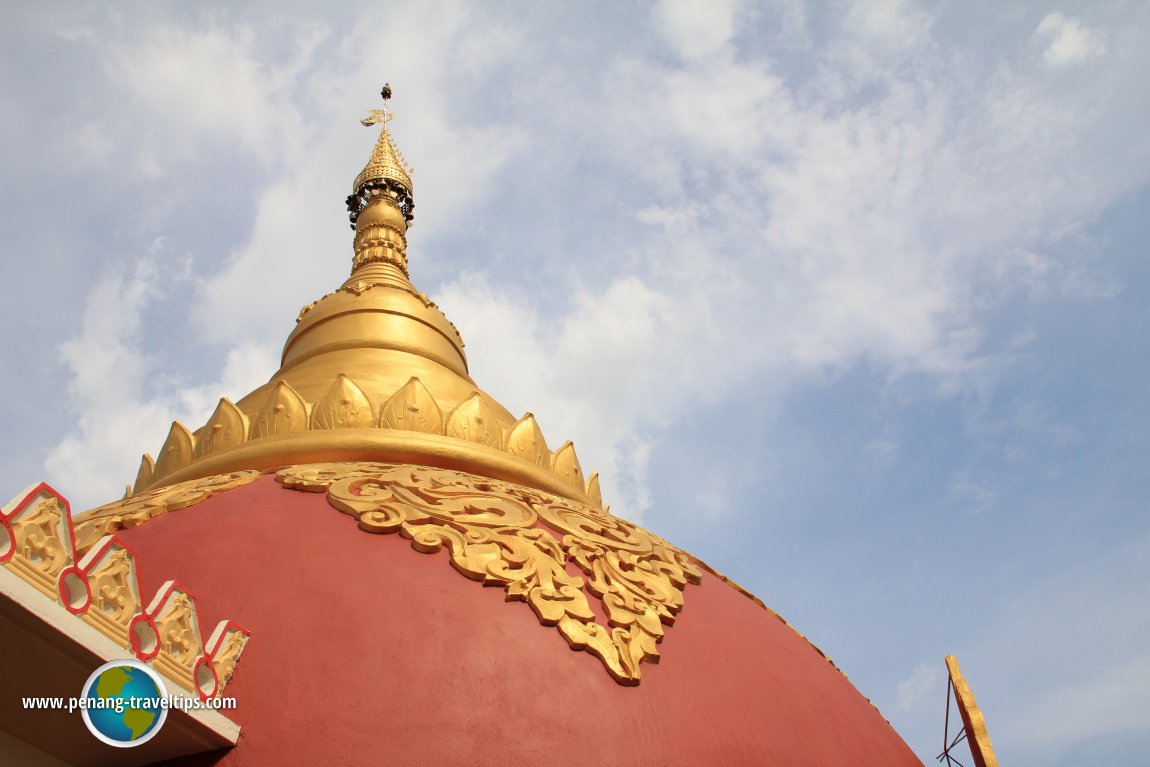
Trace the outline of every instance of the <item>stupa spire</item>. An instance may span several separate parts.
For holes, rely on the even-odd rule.
[[[388,126],[395,115],[386,110],[392,94],[391,85],[385,84],[381,92],[384,102],[384,109],[374,109],[360,122],[365,126],[380,125],[380,133],[377,143],[367,164],[354,181],[352,194],[346,200],[351,223],[355,229],[358,217],[374,200],[381,196],[388,197],[403,213],[406,222],[412,222],[414,205],[412,181],[409,175],[414,171],[395,145]]]
[[[390,85],[386,84],[381,91],[385,109],[372,111],[361,122],[364,126],[381,125],[379,138],[367,164],[354,180],[353,193],[346,199],[352,227],[355,231],[352,276],[347,283],[382,285],[389,284],[402,289],[409,289],[406,250],[406,232],[413,218],[414,199],[410,174],[412,170],[394,144],[388,126],[394,115],[386,111],[392,93]]]

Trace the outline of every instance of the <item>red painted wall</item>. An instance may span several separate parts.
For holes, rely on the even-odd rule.
[[[921,765],[915,756],[873,707],[807,643],[775,617],[707,572],[700,586],[687,586],[684,609],[660,646],[661,663],[643,665],[643,683],[631,688],[614,683],[595,656],[570,650],[556,629],[541,626],[526,603],[504,601],[504,592],[466,579],[450,566],[446,553],[420,554],[398,535],[374,535],[358,530],[354,519],[331,508],[323,495],[283,489],[270,476],[120,534],[138,552],[143,593],[153,593],[164,580],[175,578],[195,595],[205,631],[229,617],[253,633],[226,694],[239,700],[230,716],[244,728],[239,745],[226,753],[183,763],[229,765],[510,765],[548,763],[560,765]]]

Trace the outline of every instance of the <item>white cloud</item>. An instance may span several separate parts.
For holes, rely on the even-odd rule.
[[[988,481],[979,479],[971,476],[967,472],[963,471],[956,474],[949,482],[947,488],[948,495],[965,504],[967,513],[974,514],[980,514],[995,507],[999,499],[999,491]]]
[[[1066,17],[1058,12],[1052,12],[1041,20],[1034,33],[1035,39],[1044,44],[1043,59],[1046,64],[1053,67],[1063,67],[1078,63],[1087,59],[1103,55],[1106,51],[1106,40],[1102,32],[1085,27],[1080,20]]]
[[[735,30],[735,18],[741,4],[736,0],[660,0],[652,10],[652,16],[667,40],[683,58],[693,59],[716,53],[728,43]]]
[[[911,49],[930,43],[930,31],[933,21],[929,14],[911,0],[853,0],[846,4],[846,11],[842,26],[854,37],[868,41],[889,51],[892,46],[899,49]]]
[[[74,416],[74,428],[52,448],[44,462],[51,482],[67,496],[77,511],[119,498],[126,484],[133,483],[142,452],[157,453],[172,421],[178,418],[194,429],[206,421],[221,395],[228,394],[235,398],[263,383],[276,365],[273,351],[250,343],[230,350],[220,379],[197,385],[167,371],[143,349],[141,341],[142,318],[149,303],[163,298],[170,273],[161,273],[155,258],[162,246],[159,242],[156,251],[138,260],[130,270],[108,272],[90,292],[83,314],[79,335],[62,345],[61,356],[71,373],[68,409]]]
[[[698,331],[710,333],[705,323],[694,324],[690,304],[671,302],[664,294],[635,277],[615,280],[602,294],[578,292],[571,313],[544,317],[546,308],[495,288],[481,277],[466,275],[437,292],[437,301],[462,329],[469,346],[471,375],[489,392],[517,414],[528,409],[535,413],[552,449],[572,438],[586,472],[600,471],[605,499],[620,514],[638,520],[651,501],[645,477],[651,443],[641,436],[642,429],[671,422],[686,399],[695,395],[710,373],[695,366],[688,348],[692,339],[706,343]]]
[[[1150,656],[1144,654],[1138,657],[1117,658],[1106,668],[1088,678],[1067,683],[1057,679],[1054,689],[1046,690],[1039,699],[1008,717],[1003,717],[1002,735],[1012,741],[1014,748],[1051,755],[1076,744],[1094,739],[1148,732],[1146,691],[1150,686]],[[1051,728],[1051,722],[1059,722],[1059,726]],[[1067,710],[1073,710],[1073,716],[1066,716]]]
[[[941,663],[919,663],[907,677],[897,684],[896,703],[901,710],[907,711],[932,704],[932,699],[937,693],[938,703],[942,702],[942,692],[946,676]]]
[[[140,122],[147,126],[138,164],[147,176],[160,176],[169,166],[173,155],[192,155],[206,138],[233,142],[265,164],[299,152],[292,142],[299,134],[300,115],[287,95],[309,63],[315,48],[328,33],[322,27],[304,23],[284,37],[293,41],[295,48],[285,61],[263,61],[255,49],[254,29],[244,25],[225,26],[209,24],[206,28],[159,24],[151,26],[144,35],[117,37],[105,44],[104,53],[109,78],[121,86],[142,115]]]

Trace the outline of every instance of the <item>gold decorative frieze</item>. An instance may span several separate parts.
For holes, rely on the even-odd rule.
[[[68,503],[45,483],[27,489],[2,510],[4,522],[3,532],[9,539],[0,562],[50,599],[59,600],[58,582],[62,574],[74,564],[75,550]]]
[[[156,461],[145,453],[132,490],[136,496],[162,485],[166,478],[192,464],[241,447],[252,441],[311,431],[343,429],[377,429],[413,432],[441,436],[494,448],[561,478],[566,485],[602,505],[597,477],[586,481],[571,441],[552,453],[535,417],[529,412],[509,426],[501,425],[487,396],[476,390],[452,408],[439,401],[421,378],[413,377],[385,400],[373,402],[357,382],[345,374],[338,374],[319,402],[309,403],[285,380],[276,380],[251,419],[227,398],[222,399],[206,425],[193,433],[178,421],[174,423]]]
[[[88,625],[201,698],[218,696],[231,675],[249,634],[230,620],[219,623],[205,647],[192,596],[170,581],[162,587],[146,610],[140,592],[136,556],[124,542],[113,536],[99,536],[84,546],[88,550],[77,563],[75,542],[83,537],[65,499],[44,483],[27,490],[0,510],[0,565],[72,614],[74,620]],[[116,511],[94,515],[85,530],[89,536],[104,526],[114,529],[133,526],[154,513],[184,507],[212,494],[257,478],[258,472],[244,472],[241,476],[229,475],[169,488],[129,502],[121,501],[100,509],[116,507]]]
[[[152,490],[95,508],[82,514],[75,520],[76,546],[79,551],[85,551],[103,536],[117,530],[134,527],[151,518],[167,512],[185,508],[221,492],[252,482],[260,476],[260,471],[248,470],[189,481]]]
[[[658,643],[682,607],[685,584],[699,582],[700,572],[690,556],[649,532],[601,510],[526,487],[456,471],[408,465],[366,463],[300,465],[278,471],[276,479],[288,488],[326,493],[330,505],[357,518],[360,528],[375,533],[401,533],[417,551],[432,553],[447,548],[454,568],[470,579],[504,587],[508,599],[527,602],[543,624],[555,627],[573,649],[585,650],[600,658],[612,678],[625,685],[639,684],[641,663],[658,661]],[[589,594],[600,600],[609,625],[599,624],[589,602]],[[574,563],[584,576],[571,575],[567,563]]]
[[[250,637],[249,632],[229,621],[222,621],[217,627],[207,642],[206,651],[213,673],[217,694],[223,690],[230,681],[240,657]]]
[[[106,535],[93,546],[80,562],[79,567],[88,585],[91,603],[86,611],[81,615],[82,619],[122,646],[130,646],[128,627],[131,620],[142,611],[143,607],[139,586],[134,554],[119,539]]]
[[[151,623],[154,628],[157,645],[153,662],[154,666],[189,689],[197,689],[197,667],[208,662],[200,630],[194,600],[174,581],[168,581],[160,589],[147,611]]]
[[[438,305],[423,292],[417,289],[408,282],[404,282],[393,280],[362,278],[356,279],[355,275],[337,290],[330,292],[301,308],[296,320],[296,324],[301,323],[305,316],[327,299],[342,293],[358,296],[362,295],[375,288],[386,288],[398,290],[416,298],[427,308],[439,310]],[[463,341],[455,325],[448,320],[448,323],[453,330],[457,341],[463,347]]]

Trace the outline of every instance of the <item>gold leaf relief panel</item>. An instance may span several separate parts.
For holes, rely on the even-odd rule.
[[[449,416],[446,429],[447,436],[490,446],[498,449],[502,441],[494,413],[484,400],[479,392],[474,392],[468,399],[458,405]]]
[[[188,507],[216,494],[255,481],[261,473],[251,469],[200,479],[191,480],[145,492],[89,510],[73,520],[77,551],[86,551],[104,536],[118,530],[134,527],[158,515]]]
[[[400,533],[416,550],[430,554],[445,549],[454,568],[468,578],[504,588],[508,599],[526,602],[544,625],[556,627],[571,647],[598,656],[612,677],[624,685],[639,684],[641,662],[658,660],[657,645],[683,605],[683,589],[687,583],[699,583],[700,573],[687,554],[640,528],[603,511],[525,487],[455,471],[415,466],[359,463],[299,466],[280,470],[276,478],[288,488],[326,493],[330,505],[357,518],[360,528],[375,533]],[[588,599],[599,598],[611,625],[598,623]],[[565,565],[573,561],[584,575],[571,575]]]
[[[369,400],[360,388],[344,374],[340,374],[325,395],[315,407],[312,416],[312,429],[358,428],[371,426],[373,421],[373,411]]]
[[[307,408],[303,399],[293,387],[281,380],[276,383],[254,421],[251,428],[251,438],[255,439],[280,434],[303,431],[307,429]]]
[[[381,410],[379,427],[438,434],[443,434],[443,414],[431,394],[417,377],[413,377],[390,398]]]

